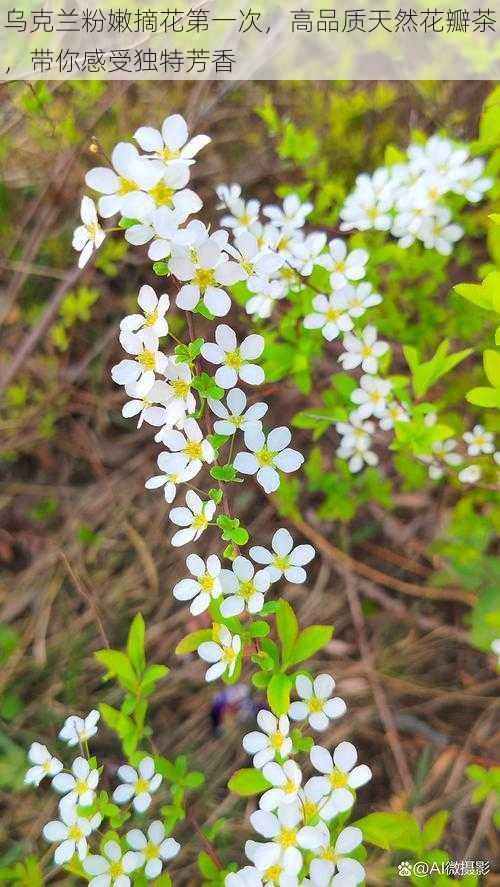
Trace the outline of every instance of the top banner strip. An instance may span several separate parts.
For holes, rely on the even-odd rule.
[[[500,79],[500,4],[449,0],[439,5],[417,2],[335,2],[331,0],[303,2],[266,0],[190,0],[138,2],[67,0],[37,2],[22,0],[0,0],[0,80],[60,80],[75,79],[124,80],[447,80]]]

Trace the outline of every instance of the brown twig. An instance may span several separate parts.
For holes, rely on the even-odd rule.
[[[111,645],[108,639],[103,623],[96,605],[91,595],[84,587],[63,551],[59,551],[59,555],[76,589],[83,599],[85,600],[92,612],[105,646],[109,649]]]

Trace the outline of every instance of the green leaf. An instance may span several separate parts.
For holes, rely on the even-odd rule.
[[[237,770],[230,779],[228,783],[229,790],[235,794],[244,797],[249,797],[263,792],[270,788],[270,784],[263,775],[261,770],[250,768]]]
[[[138,220],[131,218],[122,217],[119,222],[119,227],[123,229],[127,229],[133,226],[140,224]]]
[[[212,881],[216,878],[219,873],[219,870],[210,856],[204,851],[203,851],[198,854],[198,867],[201,874],[206,878]]]
[[[153,263],[153,269],[154,273],[158,276],[167,276],[170,272],[169,266],[166,262],[162,261],[158,261]]]
[[[236,481],[241,483],[243,481],[239,478],[236,470],[232,464],[227,464],[223,466],[215,466],[210,469],[210,474],[214,479],[226,482]]]
[[[194,310],[197,313],[209,320],[214,320],[215,316],[210,311],[203,302],[198,302]]]
[[[417,349],[411,346],[403,346],[403,352],[411,370],[414,393],[418,397],[422,397],[432,385],[472,353],[472,349],[468,349],[449,355],[449,340],[444,340],[438,347],[434,355],[430,360],[420,363]]]
[[[251,624],[250,631],[250,636],[253,638],[261,638],[266,637],[269,633],[270,629],[269,624],[262,620],[256,620]]]
[[[230,518],[225,515],[220,515],[217,519],[217,524],[222,531],[222,540],[233,542],[237,545],[245,545],[249,538],[249,534],[246,528],[240,526],[239,518]]]
[[[287,665],[290,654],[298,634],[298,622],[292,607],[286,600],[280,600],[276,613],[276,623],[278,636],[281,642],[282,656],[282,661],[283,665]]]
[[[215,434],[209,434],[207,437],[208,440],[217,451],[231,438],[227,435],[222,435],[214,433]]]
[[[483,407],[491,407],[500,409],[500,388],[480,387],[476,387],[467,392],[466,397],[467,401],[475,405]]]
[[[290,703],[290,694],[292,686],[292,679],[283,673],[273,675],[267,689],[267,696],[268,702],[273,713],[278,717],[287,713]]]
[[[417,823],[413,816],[404,810],[398,813],[377,813],[371,814],[352,824],[362,830],[364,841],[386,850],[406,850],[411,851],[416,855],[420,852],[421,842],[421,834]]]
[[[449,815],[449,811],[439,811],[428,819],[424,826],[422,834],[422,845],[424,849],[428,848],[439,843],[445,828]]]
[[[486,349],[483,354],[484,370],[490,384],[495,388],[500,388],[500,353],[490,349]]]
[[[194,389],[197,390],[201,397],[214,399],[215,400],[220,400],[224,396],[225,392],[221,387],[217,385],[214,379],[207,373],[203,372],[194,378],[191,384]]]
[[[201,643],[212,640],[213,638],[211,629],[202,629],[186,635],[176,646],[175,653],[178,655],[186,654],[197,650]]]
[[[208,492],[209,497],[217,504],[220,504],[223,498],[223,491],[217,488],[211,488]]]
[[[298,637],[294,645],[289,658],[289,665],[295,665],[311,657],[326,645],[331,639],[333,632],[333,626],[323,625],[313,625],[303,630]]]
[[[95,657],[100,663],[106,667],[107,673],[104,678],[105,680],[116,677],[124,687],[132,692],[136,692],[138,688],[138,678],[127,655],[121,651],[113,650],[101,650],[94,653]]]
[[[138,675],[142,673],[146,665],[145,650],[145,624],[142,614],[138,613],[134,618],[129,631],[127,646],[127,651],[128,657]]]

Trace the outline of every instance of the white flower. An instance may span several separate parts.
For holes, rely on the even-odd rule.
[[[245,848],[246,855],[262,875],[271,868],[277,866],[277,877],[273,880],[281,885],[289,883],[282,876],[289,877],[298,876],[303,864],[302,849],[310,850],[320,846],[322,832],[316,827],[305,826],[299,829],[301,818],[299,806],[295,804],[284,804],[274,813],[262,810],[258,810],[251,814],[250,821],[255,831],[266,839],[266,843],[247,841]]]
[[[300,198],[295,194],[290,194],[285,197],[282,207],[275,205],[268,205],[263,208],[263,212],[272,222],[276,226],[280,228],[295,229],[302,228],[307,217],[313,209],[313,205],[307,202],[301,203]]]
[[[463,194],[468,201],[472,203],[478,203],[483,197],[485,192],[491,188],[493,184],[493,180],[483,176],[485,165],[483,158],[475,158],[462,166],[453,181],[453,190],[459,194]]]
[[[364,372],[370,374],[376,374],[378,370],[378,362],[380,357],[387,352],[389,347],[387,343],[382,341],[377,341],[377,330],[375,326],[367,325],[361,333],[359,338],[351,334],[347,333],[343,339],[343,345],[346,351],[339,357],[339,361],[342,365],[344,369],[352,369],[360,365]]]
[[[53,788],[58,792],[64,795],[60,803],[61,807],[66,805],[73,806],[88,806],[92,804],[95,798],[97,785],[99,780],[99,773],[97,769],[91,769],[88,760],[80,756],[74,760],[71,769],[73,773],[58,773],[52,781]]]
[[[145,485],[146,489],[157,489],[163,485],[165,499],[168,503],[172,503],[175,498],[178,484],[185,483],[194,478],[199,470],[196,462],[190,461],[189,457],[181,453],[169,453],[163,452],[158,455],[157,464],[163,474],[153,476],[146,481]]]
[[[387,175],[382,175],[387,170],[377,170],[372,177],[365,175],[358,177],[355,190],[348,196],[341,210],[340,215],[342,221],[340,227],[341,231],[348,231],[357,228],[361,230],[375,229],[385,231],[390,229],[392,221],[390,213],[392,198],[389,190],[385,195],[384,190],[387,186]],[[379,183],[377,176],[385,181]]]
[[[241,188],[238,184],[231,186],[218,186],[217,193],[222,202],[221,206],[227,208],[230,214],[222,217],[221,225],[232,229],[235,235],[249,231],[259,218],[260,205],[259,201],[252,199],[247,202],[241,197]]]
[[[52,777],[59,773],[63,768],[63,764],[56,758],[51,755],[46,746],[34,741],[30,747],[28,757],[33,766],[29,768],[25,776],[25,783],[31,784],[37,787],[45,776]]]
[[[312,232],[302,240],[291,243],[290,248],[293,255],[293,259],[290,263],[304,276],[309,276],[313,272],[314,265],[321,264],[321,254],[324,248],[326,241],[326,235],[322,232]]]
[[[222,590],[226,597],[221,605],[221,613],[226,618],[241,614],[246,607],[249,613],[255,614],[261,611],[264,604],[264,596],[270,585],[270,578],[266,570],[261,570],[254,574],[254,566],[247,558],[239,556],[234,559],[231,570],[223,569],[221,575]]]
[[[271,542],[272,552],[261,546],[250,547],[249,555],[255,562],[266,566],[266,570],[272,582],[276,582],[284,575],[286,580],[296,584],[300,584],[306,581],[307,576],[303,566],[309,563],[315,556],[315,550],[310,544],[305,544],[294,547],[292,536],[286,528],[280,528],[274,534]]]
[[[140,192],[147,191],[155,186],[162,173],[162,168],[140,156],[134,145],[126,143],[119,143],[114,148],[111,157],[113,169],[102,167],[94,168],[87,172],[85,179],[86,183],[91,189],[104,195],[98,201],[99,214],[104,218],[108,218],[119,212],[125,217],[138,218],[133,213],[135,198],[145,196]]]
[[[163,294],[158,298],[153,288],[148,285],[144,285],[139,289],[138,303],[144,314],[137,314],[129,315],[123,318],[120,324],[120,329],[135,333],[144,328],[150,329],[157,338],[167,335],[168,331],[168,323],[165,316],[170,304],[170,300],[168,294]]]
[[[353,791],[366,784],[371,778],[371,769],[366,765],[355,766],[357,759],[357,752],[353,744],[348,742],[342,742],[334,749],[333,756],[324,748],[320,746],[313,746],[310,753],[311,764],[324,776],[314,777],[309,781],[311,793],[317,800],[329,796],[327,804],[337,813],[344,812],[351,808],[354,802],[354,796]]]
[[[98,813],[90,819],[79,816],[75,807],[69,806],[59,806],[60,820],[54,820],[46,824],[43,829],[43,836],[48,842],[59,844],[54,853],[54,860],[57,865],[63,865],[71,860],[76,851],[81,861],[88,855],[87,837],[98,827],[101,821],[101,817]]]
[[[329,721],[342,717],[346,710],[346,703],[339,697],[330,698],[335,688],[335,680],[328,674],[320,674],[314,679],[314,683],[306,675],[298,675],[296,679],[296,691],[303,701],[298,701],[291,703],[288,713],[293,720],[301,721],[307,719],[309,724],[314,730],[323,731],[329,726]]]
[[[148,250],[148,257],[153,261],[163,260],[169,256],[174,248],[189,245],[192,239],[192,222],[181,228],[191,214],[201,208],[202,202],[191,190],[187,189],[173,194],[171,207],[163,205],[155,208],[140,222],[129,227],[125,231],[125,240],[134,245],[142,245],[151,241]]]
[[[378,455],[370,449],[370,438],[366,436],[358,439],[355,443],[348,445],[345,444],[345,438],[342,438],[341,443],[337,451],[337,456],[342,459],[348,460],[348,466],[351,473],[356,473],[360,471],[365,463],[370,466],[374,466],[378,464]]]
[[[161,160],[166,164],[180,164],[189,166],[194,162],[194,158],[211,140],[207,135],[198,135],[189,140],[188,128],[186,122],[180,114],[175,114],[165,118],[160,131],[152,127],[142,126],[135,132],[134,137],[142,149]]]
[[[330,341],[337,337],[340,333],[348,331],[353,328],[353,322],[348,312],[348,305],[344,291],[327,296],[320,294],[314,297],[312,304],[314,309],[313,313],[306,315],[303,322],[306,329],[321,329],[323,335],[326,340]]]
[[[94,201],[87,196],[83,196],[81,203],[80,213],[83,224],[74,229],[72,245],[74,249],[80,253],[78,261],[78,267],[83,268],[88,262],[94,249],[97,250],[104,240],[106,235],[105,231],[101,228],[98,222],[97,212]]]
[[[250,335],[244,339],[238,348],[236,336],[232,328],[225,324],[219,324],[215,331],[215,343],[205,343],[202,347],[201,353],[205,360],[217,365],[221,365],[215,374],[215,383],[226,390],[235,386],[239,378],[248,384],[257,385],[262,384],[265,378],[264,373],[261,367],[250,362],[260,356],[264,349],[264,338],[256,334]]]
[[[367,252],[363,249],[356,249],[348,253],[346,243],[341,239],[334,239],[328,244],[329,252],[318,257],[317,263],[331,272],[330,280],[333,290],[338,290],[347,285],[349,281],[360,280],[365,276],[365,267],[369,257]]]
[[[162,781],[162,775],[155,772],[154,760],[150,757],[145,757],[140,762],[137,770],[129,765],[123,765],[118,770],[118,776],[122,783],[113,791],[113,800],[119,804],[128,803],[132,798],[134,809],[139,813],[145,812],[151,804],[152,796],[158,789]]]
[[[172,452],[181,453],[187,457],[196,467],[198,472],[201,468],[203,462],[210,463],[214,461],[215,455],[213,447],[208,440],[203,438],[203,433],[197,422],[194,418],[189,418],[185,420],[183,427],[183,432],[175,429],[168,429],[164,430],[161,436],[161,440]]]
[[[362,840],[362,833],[359,828],[352,826],[343,829],[339,834],[334,845],[330,845],[330,830],[324,825],[319,825],[323,836],[321,845],[315,852],[315,856],[310,865],[310,874],[312,883],[321,887],[344,887],[357,885],[365,880],[365,871],[362,865],[356,860],[347,856],[359,846]],[[333,876],[337,870],[337,875]]]
[[[135,360],[125,359],[111,369],[112,380],[121,385],[131,385],[135,384],[137,393],[141,395],[147,394],[155,382],[155,372],[162,373],[168,362],[166,355],[159,351],[159,340],[151,330],[147,329],[135,334],[125,330],[120,333],[120,342],[125,351],[134,356]]]
[[[132,399],[126,402],[122,408],[122,415],[126,418],[138,416],[138,429],[145,422],[156,427],[164,425],[170,414],[165,405],[171,398],[171,389],[166,383],[160,380],[156,380],[146,394],[141,392],[136,383],[125,385],[125,391]]]
[[[283,715],[278,720],[269,710],[261,709],[257,715],[257,724],[263,732],[253,731],[243,736],[243,747],[248,753],[253,755],[253,767],[260,768],[271,761],[278,755],[283,759],[288,757],[292,751],[292,741],[289,736],[289,718]]]
[[[238,388],[232,388],[228,393],[226,399],[227,407],[220,400],[208,399],[208,403],[212,412],[221,419],[214,423],[214,431],[219,434],[232,435],[238,430],[244,431],[251,425],[262,428],[261,420],[268,410],[268,405],[263,402],[253,404],[246,408],[247,398],[244,392]]]
[[[257,239],[253,233],[246,231],[235,237],[234,247],[227,246],[227,249],[240,266],[242,274],[242,279],[246,281],[248,287],[251,291],[258,292],[260,287],[270,276],[278,271],[284,265],[284,258],[274,253],[260,249]]]
[[[213,681],[225,674],[231,678],[235,670],[239,654],[241,650],[241,638],[237,635],[232,635],[224,625],[214,625],[213,634],[217,640],[204,642],[199,646],[197,651],[199,656],[206,662],[213,663],[207,671],[205,678],[207,682]]]
[[[130,851],[123,853],[117,841],[108,841],[103,847],[103,855],[88,855],[82,864],[86,874],[93,876],[89,883],[89,887],[130,887],[131,881],[128,875],[142,865],[141,855]]]
[[[394,400],[387,404],[385,412],[379,423],[382,430],[391,430],[396,422],[405,422],[409,421],[409,416],[407,412],[398,401]]]
[[[265,778],[273,787],[264,792],[259,801],[259,806],[261,810],[270,811],[274,810],[284,804],[289,804],[295,802],[302,782],[302,773],[300,768],[294,760],[287,760],[283,764],[279,764],[274,761],[269,762],[264,765],[262,771]]]
[[[382,302],[382,298],[379,294],[372,291],[372,285],[368,282],[363,282],[355,287],[349,286],[342,291],[345,297],[345,304],[350,316],[354,318],[359,318],[364,314],[367,308],[376,306]]]
[[[461,470],[458,475],[458,480],[463,483],[476,483],[480,479],[481,475],[481,470],[480,466],[476,465],[470,465]]]
[[[258,871],[252,866],[246,866],[237,872],[231,873],[226,876],[224,883],[225,887],[263,887],[262,878]]]
[[[165,838],[165,829],[162,821],[156,820],[150,824],[146,835],[138,829],[134,829],[128,832],[126,836],[127,843],[135,851],[134,855],[140,866],[145,866],[145,874],[148,879],[157,878],[162,871],[163,863],[175,857],[181,848],[179,844],[174,838]]]
[[[432,451],[434,458],[440,460],[450,466],[457,466],[463,461],[461,455],[458,453],[454,452],[457,445],[457,441],[451,437],[443,441],[435,441],[432,446]]]
[[[203,612],[209,607],[211,600],[215,600],[221,595],[222,591],[220,576],[221,572],[221,564],[219,558],[215,555],[209,555],[206,562],[196,554],[191,554],[186,559],[186,566],[194,579],[186,578],[176,583],[173,589],[173,596],[178,600],[182,601],[191,600],[190,610],[193,615],[198,615]]]
[[[87,742],[93,736],[97,733],[97,724],[100,718],[100,714],[97,710],[93,710],[84,718],[73,715],[67,718],[59,734],[59,738],[65,741],[70,747]]]
[[[231,306],[231,299],[221,286],[230,286],[241,280],[241,269],[237,263],[230,260],[223,250],[216,232],[194,247],[187,249],[179,249],[174,252],[170,261],[170,270],[179,281],[184,282],[176,298],[177,307],[187,310],[194,310],[201,298],[210,312],[219,318],[227,314]]]
[[[291,438],[291,434],[288,428],[282,426],[274,429],[266,436],[262,430],[255,427],[247,428],[244,435],[245,445],[250,452],[239,452],[234,461],[234,466],[238,472],[248,475],[256,474],[257,482],[262,486],[266,493],[271,493],[278,489],[280,481],[277,469],[288,473],[297,470],[304,461],[302,454],[295,450],[288,448]]]
[[[191,390],[192,374],[188,365],[184,363],[177,363],[176,358],[170,359],[162,371],[168,386],[168,392],[164,400],[165,410],[164,424],[171,427],[177,424],[182,428],[186,417],[196,411],[196,400]],[[155,442],[163,442],[163,435],[165,428],[155,436]]]
[[[435,211],[434,215],[423,221],[419,234],[419,237],[422,241],[427,249],[435,248],[441,255],[450,255],[454,245],[462,236],[464,232],[462,227],[456,224],[450,224],[451,217],[451,213],[446,207],[437,207]]]
[[[358,405],[358,415],[362,418],[367,418],[371,415],[381,418],[386,410],[386,402],[392,387],[390,381],[382,379],[376,376],[368,375],[363,375],[360,380],[360,387],[354,390],[351,395],[351,400]]]
[[[348,422],[337,422],[335,426],[337,431],[342,438],[341,445],[344,448],[355,448],[360,443],[370,443],[371,436],[374,432],[375,426],[372,421],[364,421],[360,416],[356,409],[349,414]]]
[[[144,224],[139,229],[133,225],[134,234],[132,242],[146,242],[154,232],[158,233],[168,218],[167,229],[170,237],[172,220],[179,223],[193,213],[200,211],[203,202],[195,192],[185,187],[189,180],[189,170],[186,165],[176,164],[167,167],[150,159],[146,164],[157,171],[153,185],[143,191],[128,195],[123,201],[122,210],[127,216],[138,220]],[[155,215],[159,209],[168,210],[173,214],[169,217]],[[177,235],[173,232],[173,241],[177,241]],[[148,238],[146,234],[146,228],[152,228],[151,233],[148,229]],[[143,236],[138,236],[141,229]]]
[[[257,294],[249,298],[245,305],[246,312],[256,318],[266,318],[270,317],[276,301],[285,298],[288,292],[288,285],[283,281],[273,279],[262,283]]]
[[[477,423],[473,428],[471,432],[465,432],[463,438],[468,446],[468,455],[475,456],[482,454],[490,454],[494,452],[494,436],[492,433],[486,432],[483,426]]]
[[[186,544],[192,541],[196,541],[204,531],[214,515],[216,508],[215,503],[211,500],[203,502],[197,494],[193,490],[189,490],[186,494],[186,507],[177,507],[171,510],[169,514],[170,520],[175,524],[183,528],[175,533],[172,539],[171,544],[176,547]]]

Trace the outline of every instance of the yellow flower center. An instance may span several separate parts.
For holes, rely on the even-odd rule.
[[[283,742],[285,737],[278,731],[269,735],[269,741],[271,746],[274,750],[278,750],[281,746]]]
[[[79,780],[75,783],[74,790],[75,792],[80,795],[85,793],[88,789],[87,781],[83,780]]]
[[[202,459],[202,447],[201,442],[189,441],[184,448],[184,453],[191,459]]]
[[[49,773],[51,768],[51,760],[49,759],[42,764],[42,768],[44,772],[45,773]]]
[[[239,221],[241,225],[247,225],[249,224],[251,220],[249,214],[245,211],[239,216],[238,221]]]
[[[236,370],[238,370],[242,365],[243,361],[241,357],[238,349],[227,353],[225,360],[226,365]]]
[[[112,862],[109,868],[109,875],[114,879],[119,878],[123,873],[123,867],[121,861]]]
[[[68,831],[68,839],[72,840],[77,842],[81,840],[84,836],[82,829],[76,824],[71,825]]]
[[[326,315],[327,320],[335,322],[342,315],[342,311],[340,309],[331,307],[327,310]]]
[[[212,576],[205,572],[198,581],[203,591],[206,592],[211,593],[213,589],[215,584],[215,580]]]
[[[255,454],[258,461],[262,466],[269,466],[273,464],[274,453],[265,447],[257,452]]]
[[[376,207],[372,207],[368,209],[367,214],[368,218],[373,221],[377,218],[378,214],[378,211]]]
[[[167,475],[168,480],[173,483],[178,484],[180,482],[178,473],[171,473]]]
[[[317,815],[318,811],[318,805],[313,802],[309,801],[303,804],[303,812],[304,820],[308,821],[312,819]]]
[[[181,156],[180,150],[176,149],[172,149],[166,146],[160,151],[160,155],[163,160],[168,161],[172,160],[177,159]]]
[[[317,698],[313,696],[308,701],[308,705],[310,712],[317,713],[323,711],[323,704],[324,706],[323,700]]]
[[[243,418],[240,414],[240,416],[231,416],[229,420],[236,428],[240,428],[243,423]]]
[[[429,198],[433,200],[437,200],[439,197],[439,191],[436,187],[433,187],[429,188],[428,193]]]
[[[295,282],[297,277],[296,273],[293,268],[285,267],[280,269],[280,273],[283,278],[287,281],[291,282],[291,283]]]
[[[147,792],[149,788],[149,782],[143,778],[139,778],[135,784],[135,794],[141,794]]]
[[[207,525],[208,521],[206,517],[203,513],[201,513],[195,516],[192,524],[192,528],[199,530],[205,529]]]
[[[172,200],[175,190],[167,186],[164,182],[160,181],[148,192],[155,202],[157,206],[172,206]]]
[[[240,582],[239,587],[239,595],[247,602],[256,591],[255,586],[252,580],[247,580],[249,581]]]
[[[144,855],[147,860],[153,860],[159,858],[159,850],[158,846],[152,843],[148,843],[144,849]]]
[[[117,193],[121,196],[123,196],[138,189],[137,185],[134,181],[127,179],[123,177],[119,177],[119,187]]]
[[[274,558],[273,563],[276,568],[284,572],[288,568],[289,564],[289,559],[284,556],[278,556]]]
[[[362,356],[365,357],[371,356],[373,351],[372,346],[368,345],[364,345],[362,349]]]
[[[348,775],[345,773],[335,768],[329,775],[329,780],[331,784],[333,789],[343,788],[348,785]]]
[[[245,260],[241,262],[241,266],[245,273],[249,275],[249,276],[253,274],[254,272],[254,264],[247,260]]]
[[[336,267],[338,272],[344,272],[346,267],[345,262],[343,261],[338,261]]]
[[[95,238],[100,229],[100,226],[96,223],[90,223],[86,225],[85,224],[85,228],[89,237],[91,240],[95,240]]]
[[[326,847],[321,851],[320,856],[323,859],[335,863],[337,862],[338,856],[332,847]]]
[[[290,778],[288,778],[283,788],[284,792],[289,794],[293,794],[296,792],[297,788],[297,784]]]
[[[155,366],[155,354],[151,350],[144,349],[141,353],[137,355],[137,361],[147,370],[154,370]]]
[[[231,647],[226,647],[223,652],[223,661],[230,665],[236,661],[237,655],[235,650]]]
[[[281,832],[278,838],[278,842],[283,849],[296,846],[297,840],[297,834],[296,830],[292,829],[288,829],[284,828]]]
[[[479,434],[476,438],[476,444],[481,446],[482,445],[487,442],[484,436],[480,435]]]
[[[215,275],[213,269],[198,268],[195,273],[194,278],[194,282],[199,288],[202,293],[210,286],[216,285]]]
[[[376,390],[372,392],[370,396],[372,401],[375,403],[379,402],[383,399],[383,395],[378,391]]]
[[[270,867],[264,872],[264,883],[271,882],[277,882],[282,872],[282,866],[277,864]]]
[[[171,384],[176,396],[180,398],[185,398],[188,394],[190,390],[190,386],[188,382],[184,380],[173,380]]]
[[[153,326],[156,322],[158,319],[158,315],[157,311],[153,311],[145,314],[145,325],[149,327]]]

